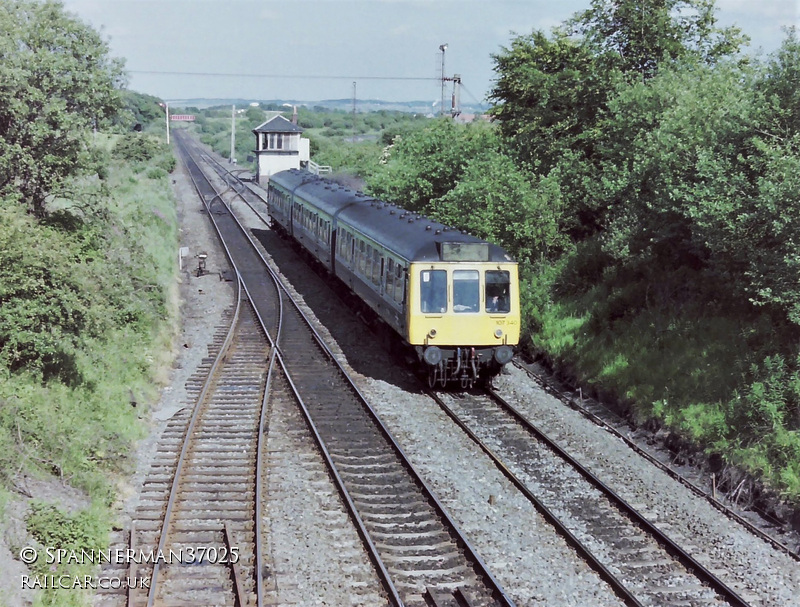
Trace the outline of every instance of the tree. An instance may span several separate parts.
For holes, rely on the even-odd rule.
[[[711,65],[720,59],[735,54],[747,39],[737,27],[717,28],[715,13],[715,0],[592,0],[591,8],[576,15],[568,23],[606,62],[622,72],[646,79],[655,75],[661,63],[690,58]]]
[[[765,94],[774,98],[780,110],[778,118],[781,126],[781,135],[785,138],[800,132],[800,41],[797,36],[797,29],[793,27],[787,30],[787,35],[779,50],[773,55],[768,63],[760,81],[757,85]]]
[[[121,91],[121,100],[124,106],[125,111],[119,113],[114,123],[121,125],[126,130],[130,130],[133,125],[138,123],[143,126],[158,124],[160,127],[164,120],[165,110],[160,104],[161,100],[154,96],[127,90]]]
[[[515,38],[510,48],[493,57],[498,78],[490,97],[495,103],[491,111],[500,123],[501,132],[521,162],[543,176],[557,168],[565,203],[565,216],[574,219],[565,226],[576,241],[588,238],[605,229],[609,201],[603,199],[603,150],[614,137],[604,130],[611,102],[624,84],[649,81],[664,65],[711,66],[737,51],[744,39],[736,28],[716,28],[713,0],[593,0],[591,7],[548,35],[541,31]]]
[[[526,266],[543,258],[553,258],[565,243],[565,238],[560,232],[562,197],[555,176],[539,179],[532,183],[528,174],[520,169],[510,157],[499,153],[474,158],[469,164],[456,187],[433,203],[433,216],[438,220],[500,245]]]
[[[496,103],[490,113],[499,121],[502,133],[520,159],[544,175],[557,164],[565,150],[579,151],[582,155],[591,157],[593,153],[591,130],[613,87],[613,75],[600,72],[596,57],[588,46],[567,36],[564,31],[556,29],[551,38],[541,31],[515,38],[509,48],[493,57],[498,78],[489,98]]]
[[[441,197],[455,187],[470,160],[482,155],[496,153],[499,148],[499,141],[492,127],[482,124],[464,126],[455,124],[447,118],[434,121],[427,127],[396,138],[392,146],[385,153],[386,170],[369,179],[369,190],[374,195],[396,203],[409,210],[425,212],[431,201]]]
[[[0,5],[0,195],[18,194],[36,216],[44,216],[46,199],[66,178],[92,169],[93,163],[88,144],[88,130],[115,114],[120,105],[117,87],[121,82],[122,63],[110,58],[108,46],[95,31],[65,11],[61,3],[53,0],[7,0]]]

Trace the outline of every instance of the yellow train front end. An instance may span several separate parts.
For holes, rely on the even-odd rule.
[[[433,262],[412,263],[408,269],[407,318],[408,340],[427,369],[429,385],[445,385],[456,382],[463,387],[471,387],[476,381],[487,380],[495,375],[512,359],[520,334],[520,312],[518,271],[516,262]]]

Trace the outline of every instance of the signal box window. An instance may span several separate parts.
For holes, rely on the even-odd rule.
[[[479,311],[480,301],[480,289],[479,272],[476,270],[455,270],[453,273],[453,286],[454,304],[453,308],[456,313],[473,313]]]
[[[447,307],[447,272],[444,270],[423,270],[420,274],[420,299],[421,311],[424,313],[442,313],[446,311]]]
[[[485,274],[485,298],[486,311],[490,313],[508,313],[510,310],[510,276],[508,271],[487,270]]]

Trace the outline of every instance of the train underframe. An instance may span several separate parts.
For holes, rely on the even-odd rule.
[[[450,386],[459,386],[463,389],[471,388],[476,384],[484,384],[490,382],[512,358],[514,352],[511,346],[504,345],[495,347],[471,347],[467,346],[457,347],[416,346],[415,350],[427,374],[428,385],[432,388],[439,386],[443,388]]]

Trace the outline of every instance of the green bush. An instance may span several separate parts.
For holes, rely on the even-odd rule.
[[[142,133],[134,132],[119,138],[113,148],[112,152],[115,157],[128,161],[138,163],[146,163],[152,160],[166,151],[165,144],[160,143],[158,139],[152,136]]]

